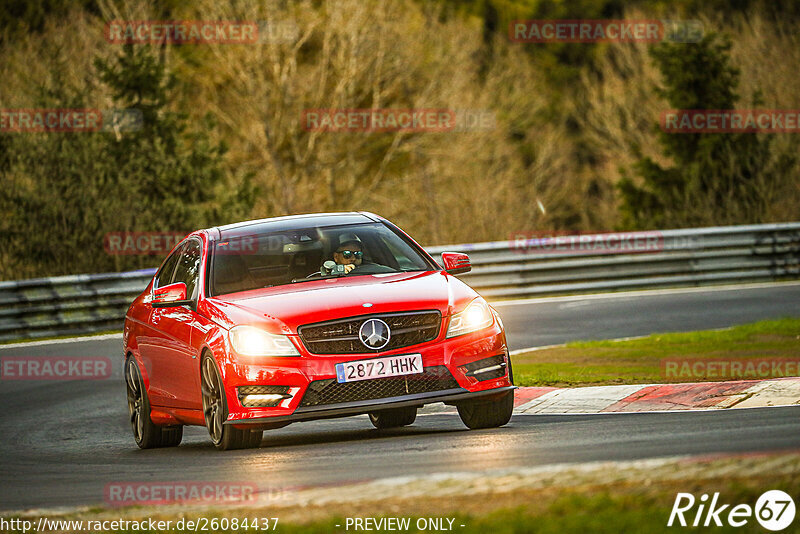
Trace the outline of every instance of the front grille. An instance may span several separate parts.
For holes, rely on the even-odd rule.
[[[339,383],[334,379],[317,380],[310,383],[306,392],[299,406],[317,406],[367,400],[380,399],[452,389],[460,387],[446,367],[442,366],[425,367],[423,373],[408,376],[373,379],[343,383]]]
[[[492,357],[471,362],[463,366],[467,376],[474,377],[477,381],[482,381],[499,378],[505,375],[507,366],[504,354],[500,354]],[[485,369],[491,369],[485,371]]]
[[[274,407],[279,405],[281,401],[287,398],[291,398],[289,391],[289,386],[257,385],[255,386],[241,386],[237,388],[237,395],[241,405],[244,407]],[[281,398],[264,400],[252,399],[244,399],[248,395],[281,395]]]
[[[441,323],[441,314],[437,311],[424,311],[395,314],[377,314],[311,324],[299,327],[298,332],[307,350],[313,354],[348,354],[371,353],[396,349],[430,341],[437,337]],[[359,340],[358,333],[361,326],[367,319],[378,318],[386,322],[391,331],[389,343],[379,350],[369,349]]]

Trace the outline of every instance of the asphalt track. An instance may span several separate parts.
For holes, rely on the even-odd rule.
[[[563,297],[501,303],[496,305],[505,323],[510,349],[516,349],[564,343],[569,341],[611,339],[665,332],[679,332],[722,328],[760,320],[787,317],[800,317],[800,283],[778,284],[720,288],[631,292],[599,295]]]
[[[304,423],[268,432],[259,450],[215,452],[202,428],[187,428],[180,448],[141,451],[135,448],[126,419],[125,395],[121,377],[120,338],[27,346],[0,347],[0,356],[111,356],[114,362],[112,380],[64,382],[0,381],[0,467],[0,510],[12,510],[102,504],[106,483],[130,481],[225,481],[255,483],[263,490],[442,472],[476,471],[548,464],[649,458],[663,456],[800,449],[800,407],[769,408],[711,412],[579,415],[519,415],[501,429],[468,432],[455,414],[421,415],[412,427],[384,432],[373,430],[366,417]],[[745,289],[552,299],[500,306],[512,349],[582,339],[599,339],[641,335],[654,332],[718,328],[765,318],[800,315],[800,284]]]

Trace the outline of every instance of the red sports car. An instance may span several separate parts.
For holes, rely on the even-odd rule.
[[[140,448],[175,446],[181,442],[183,425],[205,425],[217,449],[258,447],[264,431],[299,421],[366,414],[377,429],[412,425],[418,407],[439,401],[456,406],[463,423],[470,428],[498,427],[509,422],[513,407],[512,371],[501,317],[476,292],[453,275],[471,270],[468,256],[460,253],[441,253],[443,268],[401,229],[377,215],[361,212],[306,215],[266,219],[195,231],[178,244],[167,257],[144,292],[135,299],[126,315],[123,338],[128,405],[134,438]]]

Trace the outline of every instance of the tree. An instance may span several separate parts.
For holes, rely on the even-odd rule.
[[[665,166],[647,157],[640,160],[633,169],[640,179],[635,181],[625,173],[619,184],[621,194],[624,225],[633,228],[659,228],[701,225],[763,222],[772,186],[785,178],[794,161],[789,157],[774,157],[771,149],[772,139],[753,134],[668,133],[660,130],[657,134],[665,156],[673,164]],[[664,86],[655,90],[673,109],[696,110],[714,110],[733,109],[739,100],[737,92],[739,72],[730,62],[730,42],[710,32],[696,45],[665,42],[653,48],[651,54],[663,77]],[[757,106],[760,100],[755,94],[752,105]]]
[[[2,134],[0,141],[5,153],[0,162],[0,176],[6,185],[0,192],[0,206],[7,215],[1,227],[10,238],[10,246],[3,251],[3,277],[17,278],[44,271],[51,275],[81,272],[93,272],[153,266],[160,258],[106,255],[102,246],[105,233],[125,231],[185,231],[234,221],[250,214],[256,194],[248,176],[227,177],[222,161],[227,147],[209,140],[215,124],[209,119],[193,126],[185,115],[169,111],[168,106],[175,81],[149,47],[126,46],[122,53],[110,59],[94,61],[101,81],[111,90],[115,107],[142,114],[130,127],[96,132]],[[91,84],[82,88],[60,86],[39,95],[37,104],[42,107],[85,108],[93,92]]]

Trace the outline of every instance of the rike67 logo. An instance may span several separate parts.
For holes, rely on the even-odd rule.
[[[678,493],[670,514],[667,526],[698,527],[721,526],[728,525],[734,527],[743,527],[755,517],[756,521],[764,528],[771,531],[781,531],[791,525],[795,518],[796,508],[793,499],[786,493],[780,490],[770,490],[761,495],[756,502],[755,507],[745,504],[732,505],[719,503],[719,493],[714,493],[709,503],[709,494],[703,494],[698,500],[691,493]]]

